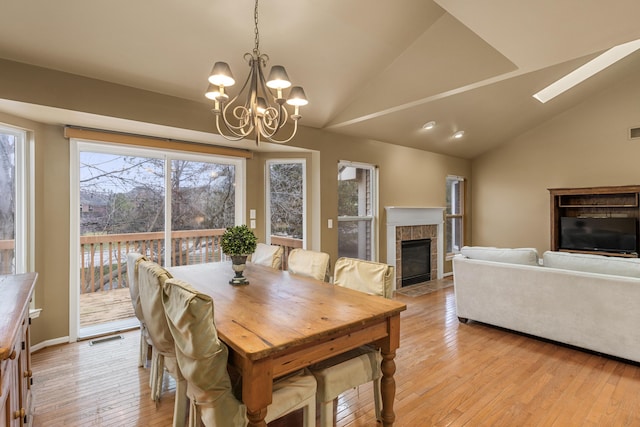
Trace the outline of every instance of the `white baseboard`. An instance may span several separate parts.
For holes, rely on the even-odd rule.
[[[65,344],[70,342],[70,340],[68,336],[64,337],[62,337],[50,340],[47,340],[31,346],[30,348],[32,353],[41,349],[52,346],[61,344]]]

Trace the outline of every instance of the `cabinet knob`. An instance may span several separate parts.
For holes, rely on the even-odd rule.
[[[9,359],[14,360],[16,357],[16,352],[14,349],[9,356]]]
[[[29,370],[24,371],[23,376],[26,378],[30,378],[32,375],[32,370],[29,369]]]
[[[26,413],[25,409],[23,408],[22,407],[19,411],[15,411],[14,414],[14,419],[18,419],[24,417]]]

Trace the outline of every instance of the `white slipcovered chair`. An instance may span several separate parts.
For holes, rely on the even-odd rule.
[[[251,256],[251,262],[269,267],[276,269],[281,269],[283,252],[284,252],[282,247],[277,245],[269,245],[262,243],[258,243],[255,251]]]
[[[339,395],[348,390],[373,381],[375,411],[377,420],[381,420],[381,395],[380,390],[381,366],[382,358],[379,350],[370,346],[362,346],[309,367],[318,382],[317,397],[320,409],[320,427],[333,427],[333,402]],[[386,264],[343,257],[336,261],[334,269],[334,285],[346,287],[369,294],[390,298],[392,294],[394,272],[393,267]]]
[[[246,408],[233,394],[229,375],[227,370],[228,348],[218,338],[213,315],[213,301],[211,297],[198,292],[186,282],[176,279],[168,279],[164,285],[163,303],[170,330],[174,338],[178,364],[188,383],[188,396],[190,400],[189,425],[193,427],[200,425],[201,420],[206,427],[243,427],[247,425]],[[306,369],[274,382],[272,403],[268,407],[265,421],[269,422],[300,408],[304,408],[304,427],[315,427],[316,381]]]
[[[133,305],[134,313],[140,324],[140,338],[139,361],[139,367],[146,367],[147,362],[150,358],[152,351],[152,342],[149,336],[143,317],[139,294],[138,275],[138,263],[148,259],[141,254],[134,252],[127,253],[127,273],[128,283],[132,305]]]
[[[158,403],[161,393],[165,368],[174,379],[176,383],[176,388],[173,423],[174,427],[185,427],[187,402],[186,397],[187,383],[179,369],[176,359],[174,340],[168,325],[162,302],[164,281],[172,277],[166,270],[156,263],[151,261],[143,261],[138,264],[138,278],[141,308],[153,346],[152,368],[150,373],[151,379],[151,398]]]
[[[329,269],[330,257],[327,253],[297,248],[291,251],[287,259],[288,269],[289,273],[300,276],[310,277],[323,281],[328,281],[330,276]]]

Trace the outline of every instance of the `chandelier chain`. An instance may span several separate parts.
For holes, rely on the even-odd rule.
[[[258,18],[258,0],[255,1],[254,16],[254,24],[255,44],[254,53],[256,53],[256,56],[259,56],[259,39]]]

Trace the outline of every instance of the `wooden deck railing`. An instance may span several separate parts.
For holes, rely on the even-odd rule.
[[[0,240],[0,274],[11,274],[13,271],[13,263],[15,248],[15,240]]]
[[[275,245],[282,246],[284,250],[282,262],[282,270],[287,270],[287,262],[290,251],[295,248],[302,248],[303,240],[287,237],[271,235],[271,244]]]
[[[138,252],[143,254],[153,261],[164,264],[165,253],[164,248],[164,232],[152,232],[148,233],[137,233],[102,235],[82,236],[80,240],[80,293],[95,292],[128,287],[126,268],[126,260],[128,252]],[[198,264],[208,262],[218,262],[226,259],[220,249],[220,239],[226,229],[207,229],[201,230],[173,231],[172,238],[171,265],[176,266]],[[291,249],[302,246],[302,240],[278,236],[271,236],[271,242],[284,247],[283,269],[286,269],[286,260]]]

